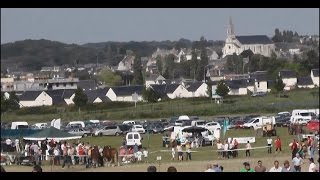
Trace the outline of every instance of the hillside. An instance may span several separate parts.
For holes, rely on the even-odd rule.
[[[158,48],[167,49],[172,49],[173,47],[177,49],[186,48],[197,48],[199,45],[199,41],[192,41],[185,39],[181,39],[178,41],[148,41],[136,42],[132,41],[128,42],[112,42],[90,43],[82,45],[68,44],[42,39],[40,40],[25,40],[12,43],[2,44],[1,47],[1,70],[2,72],[8,68],[28,71],[39,70],[44,66],[49,66],[66,64],[73,65],[78,64],[95,63],[98,55],[99,63],[105,63],[109,65],[114,66],[118,64],[126,54],[126,50],[130,50],[142,57],[145,56],[151,56],[154,51]],[[220,46],[222,45],[221,41],[207,41],[206,46]]]

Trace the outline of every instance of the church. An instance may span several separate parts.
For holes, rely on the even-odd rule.
[[[223,48],[223,57],[234,54],[235,53],[238,55],[242,53],[244,51],[249,49],[255,54],[260,54],[267,57],[270,57],[273,51],[275,51],[275,45],[273,41],[268,37],[265,35],[260,35],[240,36],[236,36],[234,32],[234,26],[232,22],[232,19],[230,17],[229,23],[225,45]]]

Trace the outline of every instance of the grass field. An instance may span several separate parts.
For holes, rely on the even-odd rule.
[[[216,146],[210,146],[193,149],[191,150],[199,152],[192,153],[192,161],[171,161],[171,152],[158,152],[161,150],[169,150],[171,149],[162,148],[162,135],[160,134],[149,136],[149,146],[148,143],[148,135],[143,135],[143,147],[149,147],[149,155],[147,164],[145,161],[137,163],[133,163],[117,167],[86,168],[83,166],[71,166],[71,168],[61,169],[61,166],[50,166],[45,162],[42,168],[46,172],[145,172],[149,165],[155,165],[158,169],[158,171],[166,171],[166,168],[170,166],[175,166],[179,172],[203,172],[205,169],[207,164],[215,162],[224,167],[224,172],[239,172],[239,169],[242,168],[242,163],[246,161],[250,162],[252,167],[256,165],[258,160],[262,160],[263,164],[269,169],[273,164],[274,160],[278,160],[282,166],[283,160],[291,160],[291,152],[289,148],[289,143],[298,136],[289,135],[286,128],[277,128],[277,132],[281,139],[283,151],[280,153],[275,153],[274,148],[272,154],[268,154],[266,149],[257,149],[251,151],[251,157],[245,157],[245,151],[239,151],[239,157],[227,159],[218,159],[217,153],[212,150],[216,150]],[[110,145],[113,147],[119,147],[122,141],[122,137],[108,136],[101,137],[90,137],[82,138],[81,141],[88,142],[92,145],[101,145],[99,146]],[[235,130],[228,130],[224,139],[231,137],[242,137],[255,136],[254,130],[246,129],[239,129]],[[12,165],[5,167],[8,172],[30,172],[33,167]],[[256,137],[256,143],[252,143],[252,147],[266,146],[266,137]],[[307,171],[309,164],[307,160],[305,160],[302,166],[303,173]],[[163,157],[160,165],[156,160],[157,155]],[[239,148],[243,148],[245,146],[241,143]],[[276,137],[272,137],[273,141]],[[317,154],[316,159],[319,157]]]
[[[5,113],[1,115],[1,122],[23,121],[27,121],[32,123],[37,122],[48,122],[53,119],[60,118],[64,121],[81,120],[91,119],[110,120],[146,119],[162,118],[166,118],[183,114],[208,117],[210,116],[248,114],[255,114],[276,113],[282,111],[290,111],[294,109],[319,108],[319,88],[316,89],[299,89],[288,92],[289,98],[279,98],[274,94],[269,94],[265,97],[260,97],[240,96],[236,97],[232,96],[227,97],[224,104],[216,104],[207,98],[178,99],[150,104],[148,103],[139,103],[135,109],[133,103],[131,107],[125,107],[121,108],[117,107],[109,107],[105,109],[97,109],[89,111],[84,108],[79,112],[74,110],[77,108],[63,107],[46,107],[54,110],[58,113],[44,114],[38,114],[37,109],[33,112],[32,110],[25,114],[19,115],[14,112]]]

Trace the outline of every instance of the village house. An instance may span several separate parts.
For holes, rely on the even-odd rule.
[[[150,75],[150,76],[145,78],[145,85],[147,88],[152,84],[165,84],[165,80],[167,80],[161,75]]]
[[[298,88],[314,88],[315,86],[313,83],[311,76],[307,76],[305,77],[298,77],[297,80],[297,84]]]
[[[18,97],[20,102],[19,103],[21,108],[24,107],[28,107],[45,106],[51,106],[53,103],[52,98],[44,91],[25,91],[22,95]]]
[[[189,96],[192,97],[209,97],[208,92],[207,94],[208,90],[208,85],[206,83],[202,82],[195,82],[188,84],[186,87],[190,94]]]
[[[138,86],[124,86],[114,87],[110,87],[106,95],[111,101],[119,101],[130,102],[134,102],[133,95],[134,94],[136,93],[138,96],[138,101],[142,101],[143,100],[142,96],[142,92],[144,88],[144,86],[136,85]]]
[[[5,91],[6,92],[14,91],[14,78],[1,78],[1,92]]]
[[[312,69],[311,72],[311,77],[314,85],[318,87],[319,87],[319,69]]]
[[[74,98],[70,99],[70,98],[75,92],[75,90],[71,89],[61,89],[57,90],[49,90],[45,91],[52,99],[52,105],[67,105],[74,104],[72,100]]]
[[[247,95],[247,81],[246,79],[242,79],[240,80],[236,80],[226,81],[226,85],[228,86],[229,90],[230,90],[228,94],[231,95]]]
[[[106,90],[108,89],[98,89],[94,90],[89,90],[85,91],[86,96],[87,94],[88,102],[89,104],[96,103],[102,103],[111,102],[111,101],[106,95]]]
[[[130,55],[126,55],[123,59],[123,60],[120,61],[117,67],[117,70],[120,71],[129,71],[133,72],[133,67],[135,56],[128,54]]]
[[[290,90],[294,89],[297,83],[297,78],[294,72],[289,70],[282,70],[281,72],[280,70],[278,75],[282,80],[285,85],[284,90]]]
[[[233,55],[235,52],[237,56],[238,55],[242,53],[244,51],[249,49],[255,54],[260,54],[267,57],[270,57],[273,51],[274,53],[275,49],[275,45],[270,38],[265,35],[259,35],[241,36],[237,36],[235,35],[234,26],[230,17],[229,26],[227,32],[227,37],[225,42],[225,46],[223,48],[223,57],[227,56],[228,55]]]
[[[165,84],[157,85],[159,84],[154,84],[150,86],[161,98],[162,99],[167,99],[167,98],[171,99],[182,98],[186,98],[190,97],[190,93],[189,92],[185,87],[180,84]]]
[[[250,74],[250,76],[248,80],[248,90],[254,93],[255,92],[268,92],[267,74],[267,72],[265,71],[257,71],[255,72]]]

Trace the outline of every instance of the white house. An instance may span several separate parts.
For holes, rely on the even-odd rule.
[[[307,77],[298,77],[297,80],[297,84],[298,88],[314,88],[315,86],[313,83],[313,82],[310,76],[305,76]]]
[[[207,93],[208,89],[208,85],[206,83],[202,82],[195,82],[193,83],[192,83],[186,86],[186,87],[189,92],[191,97],[209,97],[209,95]]]
[[[266,92],[268,91],[267,76],[267,72],[265,71],[257,71],[255,72],[250,74],[250,77],[248,81],[249,85],[248,83],[247,89],[252,92]]]
[[[110,102],[112,101],[106,96],[107,91],[106,93],[105,89],[95,89],[97,90],[93,90],[85,91],[85,95],[86,94],[88,99],[88,103],[100,103],[105,102],[103,103]]]
[[[248,91],[247,93],[247,80],[243,79],[239,80],[226,81],[226,85],[228,86],[229,90],[230,90],[228,94],[231,95],[247,95]]]
[[[282,80],[285,85],[284,90],[289,90],[294,89],[297,83],[297,78],[294,72],[289,70],[282,70],[281,72],[280,70],[278,75]]]
[[[135,56],[130,55],[126,55],[123,60],[120,61],[117,68],[118,71],[132,71],[133,69],[133,67]]]
[[[313,82],[314,85],[318,87],[319,87],[319,69],[312,69],[311,72],[311,78]]]
[[[296,55],[294,54],[298,55],[302,53],[299,48],[291,48],[293,49],[289,49],[289,53],[292,55]]]
[[[146,77],[145,85],[147,89],[151,84],[165,84],[165,80],[167,80],[161,75],[151,75],[150,77]]]
[[[52,99],[52,105],[66,105],[73,104],[73,102],[72,100],[74,97],[75,90],[69,89],[62,89],[58,90],[49,90],[45,91]],[[72,99],[69,98],[72,96]]]
[[[186,98],[191,97],[189,92],[185,87],[180,84],[163,84],[161,85],[151,85],[150,88],[151,88],[162,98],[160,99],[164,99],[168,98],[171,99],[182,98]]]
[[[112,101],[120,101],[129,102],[133,102],[135,101],[133,95],[134,94],[136,93],[138,95],[137,97],[137,101],[141,101],[143,100],[142,96],[142,92],[144,88],[144,86],[136,85],[138,86],[128,86],[112,87],[107,91],[106,96]]]
[[[50,106],[53,104],[52,99],[45,91],[26,91],[20,96],[19,97],[20,103],[20,107],[28,107],[45,106]]]
[[[240,36],[236,36],[234,30],[234,26],[233,26],[231,18],[230,17],[229,26],[227,32],[227,37],[225,42],[225,46],[223,48],[223,57],[227,56],[228,55],[232,55],[235,53],[238,55],[242,53],[243,51],[251,49],[250,50],[255,54],[260,54],[267,57],[270,57],[273,51],[275,51],[275,45],[270,38],[269,38],[265,35],[260,35]]]

